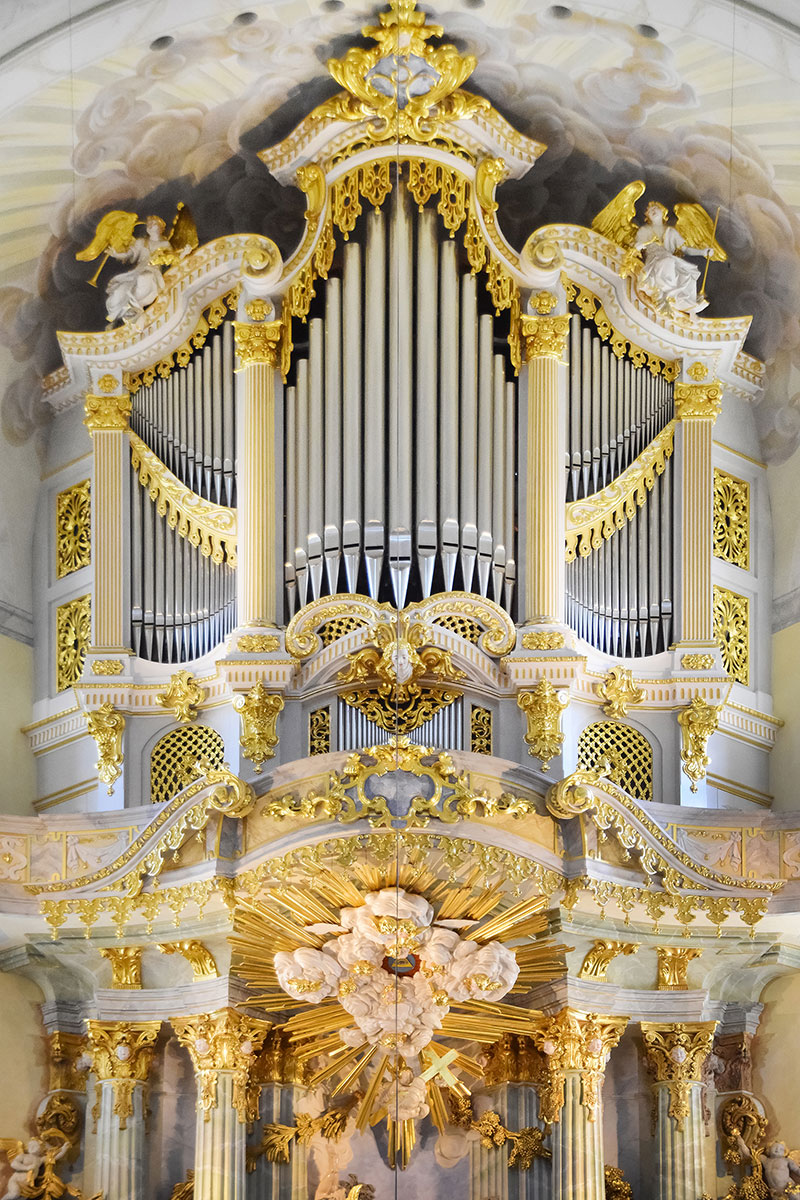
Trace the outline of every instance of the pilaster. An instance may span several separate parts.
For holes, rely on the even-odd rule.
[[[521,317],[521,329],[528,374],[526,557],[525,562],[525,621],[542,620],[564,624],[564,552],[565,518],[559,394],[560,386],[560,370],[569,328],[570,315]]]
[[[275,374],[281,327],[280,320],[237,321],[235,327],[236,352],[239,360],[237,398],[239,409],[237,458],[238,532],[238,570],[237,574],[238,624],[242,628],[275,626],[278,613],[277,558],[276,530],[278,522],[276,495]],[[267,303],[262,301],[263,308],[253,308],[254,300],[249,306],[254,313],[267,312]]]
[[[91,434],[93,450],[92,513],[92,546],[94,585],[92,605],[92,649],[127,653],[129,613],[126,594],[127,566],[127,538],[124,534],[128,523],[128,443],[126,435],[131,407],[130,398],[113,375],[104,375],[95,383],[100,392],[86,394],[84,422]]]
[[[704,1130],[702,1107],[702,1067],[711,1049],[716,1021],[668,1024],[642,1023],[642,1032],[648,1063],[654,1075],[654,1107],[656,1123],[656,1200],[695,1200],[705,1191]]]
[[[682,467],[680,500],[681,508],[680,538],[681,542],[681,605],[677,640],[681,643],[708,645],[714,641],[712,602],[711,570],[713,547],[713,482],[712,449],[713,427],[722,406],[722,387],[718,381],[705,383],[676,383],[674,395],[680,441]]]

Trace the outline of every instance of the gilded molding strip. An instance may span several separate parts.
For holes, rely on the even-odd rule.
[[[90,564],[91,560],[91,516],[90,481],[87,479],[59,493],[56,504],[56,578],[60,579]]]
[[[634,517],[647,498],[647,493],[654,487],[656,476],[663,474],[667,461],[673,453],[675,423],[674,419],[666,426],[625,471],[602,490],[586,498],[570,502],[566,506],[566,558],[568,562],[575,559],[576,551],[584,558],[598,548],[629,520]]]
[[[194,352],[202,348],[210,331],[220,327],[228,310],[235,311],[238,303],[239,291],[238,285],[213,301],[203,310],[194,333],[172,352],[151,366],[134,373],[125,373],[123,377],[123,385],[132,396],[143,386],[150,386],[156,377],[167,379],[174,368],[185,368],[189,363]]]
[[[713,475],[713,551],[714,557],[740,567],[749,571],[750,559],[750,484],[715,468]]]
[[[226,562],[232,569],[237,563],[237,513],[235,509],[217,505],[200,497],[180,482],[133,431],[127,430],[131,445],[131,462],[142,486],[148,488],[151,499],[157,502],[157,510],[160,516],[166,516],[169,526],[218,565]]]
[[[564,275],[562,279],[564,284],[567,301],[574,304],[585,320],[594,322],[599,336],[604,341],[610,341],[611,350],[617,358],[628,356],[635,368],[647,367],[651,374],[657,375],[661,374],[667,382],[674,382],[680,371],[680,362],[665,360],[644,350],[626,338],[613,327],[599,299],[585,287],[572,281]]]

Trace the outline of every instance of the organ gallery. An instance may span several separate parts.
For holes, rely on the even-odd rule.
[[[47,422],[34,552],[33,710],[17,714],[36,766],[34,814],[0,816],[0,978],[8,983],[8,1061],[26,1057],[1,1129],[4,1200],[358,1200],[396,1196],[480,1200],[695,1200],[790,1196],[800,1175],[800,1106],[785,1103],[798,1035],[790,1027],[798,958],[800,810],[786,788],[778,805],[769,758],[792,713],[772,714],[769,486],[754,417],[770,384],[735,275],[744,245],[723,199],[622,155],[584,197],[583,217],[531,199],[550,171],[547,140],[482,73],[478,20],[397,0],[375,13],[323,5],[332,29],[313,74],[242,135],[262,204],[225,218],[219,171],[186,173],[133,198],[121,184],[72,223],[53,256],[53,285],[69,276],[74,314],[58,326],[40,400]],[[227,23],[246,52],[267,18],[259,10]],[[557,5],[540,18],[559,33],[575,15]]]

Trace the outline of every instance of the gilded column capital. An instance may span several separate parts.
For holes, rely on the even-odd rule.
[[[128,393],[113,395],[87,393],[85,400],[85,414],[84,423],[90,432],[109,431],[125,431],[128,427],[128,422],[131,410],[131,401]]]
[[[520,319],[520,329],[525,348],[525,360],[529,361],[535,358],[553,358],[560,361],[563,356],[569,329],[570,315],[549,316],[543,315],[531,316],[523,315]]]
[[[141,963],[142,947],[136,946],[100,948],[99,952],[101,956],[109,961],[112,969],[112,989],[140,989],[142,985],[141,980]]]
[[[538,1083],[542,1081],[544,1073],[542,1056],[531,1036],[506,1033],[484,1051],[484,1073],[486,1085],[491,1086],[510,1082],[517,1083]]]
[[[581,1103],[588,1111],[588,1120],[594,1121],[597,1115],[600,1097],[600,1086],[608,1054],[617,1044],[629,1018],[588,1014],[566,1008],[554,1016],[541,1016],[534,1021],[533,1042],[543,1055],[544,1075],[539,1086],[541,1118],[549,1123],[559,1121],[565,1098],[565,1074],[571,1071],[580,1073],[582,1085]]]
[[[641,1026],[647,1060],[655,1076],[656,1084],[666,1084],[670,1094],[669,1115],[675,1119],[679,1129],[683,1127],[683,1121],[690,1113],[689,1096],[692,1085],[702,1083],[702,1067],[711,1050],[717,1021],[665,1024],[642,1022]]]
[[[89,1062],[87,1040],[83,1035],[54,1030],[49,1036],[50,1079],[49,1088],[50,1092],[66,1090],[70,1091],[85,1091]]]
[[[140,1022],[106,1022],[91,1020],[86,1023],[93,1070],[98,1082],[112,1081],[115,1099],[113,1112],[119,1117],[120,1128],[124,1130],[128,1117],[133,1116],[133,1092],[137,1083],[145,1083],[152,1061],[154,1044],[161,1027],[161,1021]]]
[[[723,391],[720,382],[715,380],[707,383],[676,383],[674,387],[674,396],[676,417],[681,420],[701,419],[715,421],[721,412]]]
[[[240,367],[244,368],[261,363],[274,367],[277,363],[278,348],[281,336],[282,322],[278,320],[250,324],[238,321],[234,322],[236,352],[240,362]]]
[[[251,1072],[272,1023],[249,1017],[233,1009],[227,1008],[214,1013],[188,1018],[173,1018],[171,1024],[181,1044],[189,1050],[198,1082],[198,1108],[208,1120],[211,1112],[218,1105],[217,1086],[218,1075],[222,1070],[233,1074],[233,1104],[241,1123],[249,1123],[258,1117],[258,1085],[251,1082]]]

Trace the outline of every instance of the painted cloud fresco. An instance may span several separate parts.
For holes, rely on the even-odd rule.
[[[800,219],[776,192],[771,167],[754,143],[724,127],[699,121],[696,93],[679,72],[669,46],[620,22],[554,8],[537,14],[523,14],[513,28],[491,28],[483,13],[436,11],[449,37],[478,56],[478,67],[468,86],[485,93],[522,131],[548,144],[548,150],[525,179],[501,188],[501,223],[517,246],[539,225],[551,221],[588,222],[622,185],[639,176],[647,181],[648,194],[665,202],[700,200],[712,214],[720,205],[719,236],[731,263],[711,267],[709,315],[754,314],[748,350],[772,363],[769,386],[757,414],[764,456],[782,462],[800,445],[800,391],[792,396],[791,377],[800,365]],[[306,111],[335,89],[323,67],[325,58],[342,52],[369,13],[346,8],[286,24],[274,9],[264,17],[248,14],[216,33],[196,32],[143,55],[133,71],[107,82],[77,117],[73,161],[75,180],[51,216],[52,239],[40,262],[36,289],[0,288],[0,337],[27,369],[2,398],[3,431],[12,443],[27,440],[44,418],[37,380],[58,364],[55,328],[100,328],[104,322],[102,290],[86,287],[87,265],[75,262],[74,251],[89,241],[99,214],[114,206],[171,217],[177,198],[189,202],[203,240],[237,229],[267,232],[287,253],[299,237],[304,203],[299,193],[279,187],[258,160],[255,151],[284,135]],[[225,82],[216,98],[201,99],[193,78],[200,67],[215,67]]]

